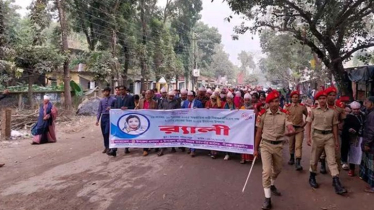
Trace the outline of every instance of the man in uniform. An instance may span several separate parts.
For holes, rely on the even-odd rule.
[[[288,121],[286,111],[279,109],[279,94],[277,91],[273,91],[268,94],[265,102],[269,103],[269,108],[261,110],[256,121],[256,125],[257,129],[256,134],[254,152],[254,156],[258,156],[258,151],[259,145],[261,150],[261,156],[263,167],[262,180],[265,196],[265,201],[261,209],[272,209],[271,198],[271,193],[280,197],[281,194],[274,185],[275,181],[282,169],[282,157],[283,143],[282,138],[286,133],[286,126],[289,133],[294,133],[294,128],[291,121]]]
[[[285,105],[285,109],[289,112],[289,121],[292,121],[293,126],[295,129],[296,134],[289,137],[289,145],[290,159],[288,163],[289,165],[293,165],[295,162],[295,154],[296,156],[296,164],[295,166],[297,171],[301,171],[303,168],[300,163],[301,162],[302,154],[302,147],[304,135],[304,128],[306,124],[303,119],[303,115],[307,116],[308,114],[307,109],[303,104],[299,103],[300,95],[301,94],[297,91],[293,91],[290,95],[291,101],[293,103]]]
[[[330,109],[334,110],[337,116],[339,124],[339,125],[338,129],[343,127],[342,125],[344,121],[345,118],[346,120],[346,115],[344,110],[344,106],[342,104],[338,104],[338,107],[335,102],[337,93],[337,89],[334,87],[330,87],[325,90],[325,92],[327,95],[327,104],[329,108]],[[321,168],[320,170],[321,174],[327,174],[326,165],[326,157],[325,152],[323,152],[320,159],[321,164]],[[339,172],[342,167],[341,166],[341,154],[340,150],[336,152],[336,161],[338,165]]]
[[[116,99],[110,95],[111,90],[112,89],[108,87],[104,89],[102,93],[103,93],[104,98],[100,100],[99,106],[98,108],[96,126],[99,126],[100,121],[101,129],[104,141],[104,145],[105,149],[104,149],[103,153],[107,153],[109,150],[109,134],[110,136],[109,130],[110,124],[109,115],[109,111],[114,104]]]
[[[324,150],[326,154],[327,163],[330,170],[331,175],[333,178],[333,185],[337,194],[341,195],[347,192],[342,186],[338,177],[339,173],[338,166],[335,157],[335,152],[339,151],[338,125],[338,121],[337,116],[333,110],[328,107],[326,102],[327,94],[323,91],[319,91],[315,96],[315,100],[318,100],[318,106],[312,108],[307,119],[308,125],[308,131],[307,135],[308,141],[308,146],[312,145],[312,149],[310,163],[310,173],[309,182],[310,186],[314,188],[318,188],[319,186],[316,181],[315,176],[316,176],[318,160],[323,152]]]

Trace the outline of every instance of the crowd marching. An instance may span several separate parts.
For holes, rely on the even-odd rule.
[[[309,169],[310,173],[309,180],[310,187],[319,188],[316,178],[318,162],[321,166],[319,171],[322,175],[327,173],[326,164],[329,169],[332,179],[332,184],[337,194],[341,195],[348,193],[339,179],[340,169],[347,170],[349,176],[356,176],[355,165],[360,165],[359,177],[369,184],[365,192],[374,193],[374,96],[368,97],[365,102],[350,101],[348,96],[339,96],[336,87],[322,88],[311,97],[307,96],[303,99],[298,91],[285,90],[286,96],[276,90],[258,91],[246,87],[242,88],[206,89],[202,86],[196,91],[180,90],[168,91],[163,87],[159,94],[157,89],[143,91],[141,96],[133,96],[127,93],[126,87],[120,86],[115,88],[115,96],[110,95],[112,89],[108,88],[103,90],[104,97],[101,101],[98,109],[96,126],[100,124],[104,140],[104,153],[116,157],[117,149],[109,149],[109,109],[159,109],[163,110],[178,109],[228,109],[232,110],[241,109],[253,109],[256,116],[254,155],[241,154],[241,164],[253,161],[254,157],[261,157],[263,169],[262,177],[265,199],[262,209],[271,209],[271,195],[281,196],[281,194],[275,186],[275,181],[282,169],[282,153],[284,142],[288,139],[290,156],[289,165],[295,165],[295,170],[302,171],[303,167],[301,163],[304,137],[311,148]],[[357,145],[360,149],[359,161],[351,159],[349,155]],[[154,149],[158,156],[164,155],[166,148]],[[217,151],[209,151],[210,158],[216,159],[219,154]],[[196,156],[196,150],[192,148],[186,152],[192,157]],[[143,156],[147,156],[152,149],[143,148]],[[223,153],[224,160],[230,160],[231,153]],[[171,148],[171,153],[177,152],[176,148]],[[130,153],[130,149],[126,148],[125,153]],[[178,148],[184,153],[186,148]]]

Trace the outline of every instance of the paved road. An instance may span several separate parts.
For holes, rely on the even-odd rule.
[[[198,153],[198,157],[192,158],[180,152],[173,154],[167,153],[162,157],[158,157],[153,153],[147,157],[142,157],[141,149],[132,149],[130,155],[123,155],[123,150],[118,151],[120,155],[115,158],[101,154],[102,145],[99,128],[87,125],[78,131],[69,133],[60,133],[59,143],[53,144],[31,146],[28,140],[10,143],[0,143],[0,160],[5,161],[6,166],[0,169],[0,209],[49,209],[75,209],[146,210],[239,210],[260,209],[263,201],[263,192],[261,184],[261,162],[256,163],[245,193],[240,193],[249,169],[249,165],[240,165],[238,156],[229,161],[223,161],[223,156],[215,160],[210,159],[205,152]],[[362,192],[366,185],[357,177],[349,178],[344,171],[341,177],[342,182],[350,192],[347,196],[342,197],[335,194],[331,185],[331,177],[327,175],[318,175],[317,179],[321,185],[320,189],[316,190],[311,189],[308,184],[308,172],[296,172],[293,167],[286,165],[287,157],[285,148],[284,170],[275,184],[284,195],[273,198],[273,209],[286,210],[313,210],[330,209],[349,210],[353,209],[362,210],[372,210],[374,195]],[[307,166],[310,147],[305,147],[303,166]]]

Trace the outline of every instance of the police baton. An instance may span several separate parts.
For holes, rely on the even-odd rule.
[[[245,183],[242,190],[242,193],[244,193],[246,186],[252,171],[254,165],[257,157],[256,155],[254,158],[249,172]]]

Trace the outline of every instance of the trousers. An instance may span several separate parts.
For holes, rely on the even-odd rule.
[[[276,180],[276,179],[281,172],[282,168],[283,157],[282,156],[283,145],[282,143],[278,144],[275,145],[265,141],[261,141],[260,148],[262,163],[263,172],[262,173],[262,180],[263,188],[270,188],[271,184],[271,180]]]
[[[110,123],[109,114],[103,114],[101,117],[101,129],[103,137],[104,142],[104,146],[105,148],[109,148],[109,134],[110,136],[109,129]]]
[[[336,161],[336,156],[335,141],[332,133],[324,135],[324,134],[317,133],[313,132],[312,137],[312,149],[310,161],[310,172],[317,173],[317,165],[322,153],[325,152],[326,156],[327,164],[331,174],[332,177],[339,175],[339,171],[337,162]]]
[[[298,158],[302,158],[302,148],[304,136],[304,132],[302,131],[300,132],[299,131],[303,129],[304,128],[298,128],[297,127],[296,132],[299,132],[295,135],[290,136],[289,139],[289,150],[290,154],[295,154],[295,157]]]

